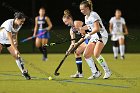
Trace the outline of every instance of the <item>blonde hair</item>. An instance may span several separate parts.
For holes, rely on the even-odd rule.
[[[63,11],[65,12],[64,13],[63,18],[72,18],[72,16],[69,10],[67,9]]]
[[[93,10],[93,5],[92,0],[87,0],[91,7],[91,10]]]
[[[93,8],[92,0],[85,0],[87,1],[83,1],[79,4],[82,5],[86,6],[84,7],[89,7],[89,8],[92,12]]]

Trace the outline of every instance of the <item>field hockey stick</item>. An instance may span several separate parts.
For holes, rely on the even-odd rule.
[[[81,39],[83,40],[79,40],[81,41],[79,42],[74,46],[65,54],[64,58],[63,58],[58,66],[55,71],[54,74],[56,76],[60,75],[60,73],[58,73],[58,71],[68,56],[71,52],[75,51],[78,47],[80,45],[85,41],[85,39]]]
[[[42,33],[38,34],[35,36],[31,36],[22,40],[21,41],[21,42],[25,42],[32,39],[42,35],[46,33],[48,31],[43,31]]]
[[[125,35],[130,39],[133,40],[137,40],[137,37],[131,34],[127,34],[129,35]]]
[[[132,40],[137,40],[137,37],[131,34],[130,33],[126,35],[122,33],[117,33],[115,34],[109,34],[109,36],[116,35],[123,35],[127,37]]]
[[[79,38],[75,38],[73,39],[67,39],[69,40],[65,39],[64,41],[60,42],[53,42],[48,44],[42,45],[45,47],[52,46],[65,43],[71,41],[81,39]]]
[[[18,60],[19,58],[20,62],[24,62],[22,64],[24,65],[25,62],[26,66],[28,66],[27,65],[32,69],[37,72],[38,72],[43,75],[47,77],[52,76],[53,76],[53,75],[43,70],[35,64],[26,60],[21,57],[22,56],[18,54]],[[23,67],[21,68],[26,69],[24,68],[25,66]],[[33,76],[32,78],[34,78]],[[36,76],[36,78],[37,78],[37,77]]]

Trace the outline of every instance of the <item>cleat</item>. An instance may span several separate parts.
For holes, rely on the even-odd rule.
[[[103,78],[103,79],[107,79],[110,78],[111,74],[112,75],[111,71],[107,71],[109,72],[105,72],[105,74]]]
[[[69,76],[72,78],[83,78],[84,77],[83,74],[77,73],[76,74]]]
[[[98,78],[101,76],[101,72],[99,71],[98,71],[92,75],[88,78],[89,80],[93,79]]]
[[[43,56],[42,61],[47,61],[48,59],[48,58]]]
[[[121,59],[124,60],[126,58],[123,56],[121,56]]]
[[[114,57],[115,60],[119,59],[117,58],[119,57]]]
[[[27,79],[25,80],[30,80],[31,79],[30,75],[29,75],[27,70],[26,70],[24,71],[23,71],[22,75]]]

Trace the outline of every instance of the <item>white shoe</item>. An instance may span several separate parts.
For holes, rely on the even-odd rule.
[[[91,80],[92,79],[99,78],[101,76],[101,72],[99,71],[95,72],[97,73],[91,75],[88,79]]]
[[[111,71],[107,71],[109,72],[105,72],[105,74],[103,78],[104,79],[108,79],[111,75],[112,74]]]
[[[83,74],[77,73],[76,74],[69,76],[72,78],[83,78],[84,77]]]
[[[48,59],[49,58],[43,58],[42,61],[46,62]]]
[[[123,60],[126,58],[123,56],[119,57]]]

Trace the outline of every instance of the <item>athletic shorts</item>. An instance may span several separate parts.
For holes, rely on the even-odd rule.
[[[38,29],[37,35],[44,32],[45,31],[46,31],[46,33],[39,36],[38,37],[38,38],[43,39],[43,38],[48,39],[50,38],[50,33],[45,30],[39,30]]]
[[[1,45],[7,48],[11,46],[11,44],[1,44],[0,42],[0,46]]]
[[[124,38],[124,35],[112,35],[111,38],[112,41],[117,41],[121,38],[125,39]]]
[[[108,40],[108,37],[101,36],[103,37],[99,39],[99,36],[95,35],[92,35],[91,40],[90,38],[89,42],[95,42],[95,43],[101,40],[102,41],[105,46]]]

